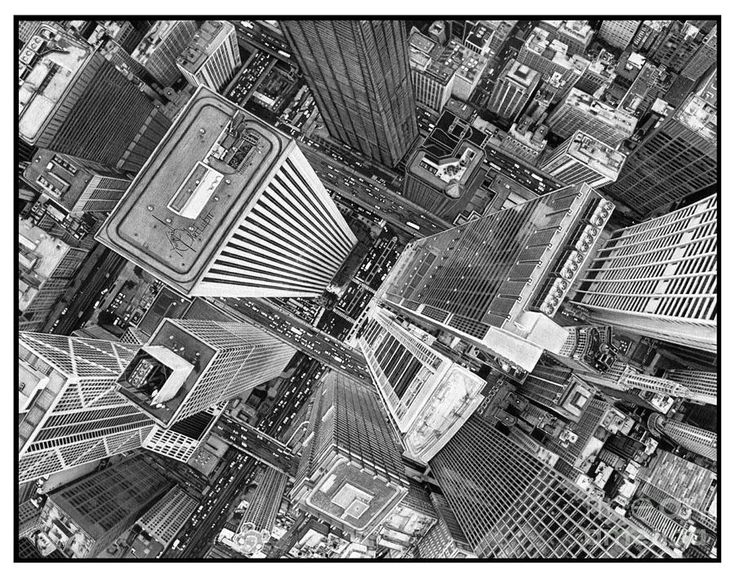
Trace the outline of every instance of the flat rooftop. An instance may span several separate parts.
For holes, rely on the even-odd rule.
[[[506,73],[507,78],[513,80],[517,83],[527,88],[532,85],[539,75],[538,72],[524,65],[517,61],[514,61]]]
[[[632,115],[621,110],[617,110],[576,88],[572,88],[566,100],[567,104],[584,111],[611,125],[615,125],[624,130],[629,131],[632,135],[638,120]]]
[[[208,20],[201,27],[194,36],[177,61],[180,66],[191,73],[196,73],[207,60],[219,47],[228,35],[235,32],[235,28],[230,22],[215,20]]]
[[[179,24],[182,20],[157,20],[138,45],[131,55],[133,59],[137,60],[140,64],[145,65],[148,61],[150,57],[156,49]]]
[[[293,143],[291,139],[223,97],[205,87],[200,87],[128,189],[97,235],[99,241],[156,276],[183,294],[191,292],[230,233],[262,191]]]
[[[713,105],[705,99],[699,96],[692,94],[685,103],[674,113],[674,118],[682,124],[702,137],[712,143],[717,144],[717,107]]]
[[[65,97],[81,71],[94,52],[92,47],[49,25],[42,25],[34,35],[22,49],[19,55],[18,125],[20,137],[32,144],[37,142],[46,126],[55,114],[60,101]]]
[[[571,156],[584,163],[589,167],[613,180],[616,180],[626,158],[625,154],[614,150],[613,148],[591,136],[581,131],[577,131],[573,136],[568,151]]]

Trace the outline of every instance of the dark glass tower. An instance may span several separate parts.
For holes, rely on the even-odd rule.
[[[649,558],[666,557],[666,552],[627,519],[614,512],[606,503],[597,500],[510,439],[482,418],[474,414],[432,461],[430,465],[464,532],[479,557],[520,559],[557,558]]]
[[[358,150],[376,161],[393,166],[400,161],[418,135],[405,29],[400,20],[288,20],[280,22],[284,32],[291,45],[331,136]]]

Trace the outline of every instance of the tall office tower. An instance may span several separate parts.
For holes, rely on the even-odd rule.
[[[40,149],[36,153],[24,172],[24,178],[40,192],[68,211],[72,215],[82,215],[86,213],[107,213],[112,210],[131,183],[131,179],[123,172],[46,149]]]
[[[168,87],[181,77],[181,72],[177,64],[177,60],[187,47],[196,33],[199,27],[198,23],[193,20],[159,20],[152,27],[131,55],[136,60],[145,67],[154,79],[164,87]]]
[[[583,414],[586,403],[592,399],[595,394],[595,389],[567,367],[550,364],[538,364],[524,379],[522,384],[518,388],[519,393],[529,398],[535,403],[570,421],[579,422]]]
[[[583,55],[586,51],[590,44],[594,35],[594,31],[586,21],[582,20],[565,20],[561,26],[557,30],[556,34],[559,40],[569,47],[567,52],[570,56],[575,55]]]
[[[594,189],[610,183],[616,181],[626,159],[625,155],[582,131],[578,130],[544,159],[540,167],[545,172],[554,177],[565,185],[572,185],[584,182]]]
[[[248,530],[264,531],[271,532],[275,524],[278,511],[282,503],[288,480],[287,475],[271,467],[265,467],[258,480],[258,484],[253,492],[247,508],[243,514],[240,523],[239,531],[244,532]]]
[[[115,20],[113,21],[105,21],[102,25],[106,34],[127,53],[132,53],[148,31],[156,21],[149,20]]]
[[[355,385],[339,374],[332,372],[325,377],[315,391],[309,423],[309,433],[290,498],[307,512],[358,538],[366,538],[406,495],[408,485],[398,445],[375,390],[369,385]]]
[[[71,246],[60,239],[50,236],[27,220],[19,220],[18,239],[18,309],[19,313],[18,324],[20,329],[28,331],[41,331],[53,307],[69,286],[88,254],[88,250]]]
[[[198,505],[198,501],[190,496],[178,486],[174,486],[137,520],[136,524],[152,538],[165,548],[174,541],[177,534],[192,514]]]
[[[641,525],[642,529],[669,547],[680,551],[690,545],[694,537],[694,531],[675,519],[668,513],[661,510],[655,506],[647,499],[637,499],[631,504],[630,515],[632,522]]]
[[[633,38],[641,23],[641,20],[603,20],[600,28],[598,32],[599,38],[611,46],[624,49],[629,45]]]
[[[458,522],[456,517],[445,497],[437,493],[430,493],[430,497],[437,516],[437,522],[424,536],[418,543],[418,557],[424,559],[440,559],[444,558],[451,559],[476,558],[468,541]]]
[[[659,413],[652,413],[648,420],[648,428],[655,434],[659,436],[664,436],[693,453],[700,456],[707,458],[713,461],[717,461],[717,447],[718,439],[716,433],[685,423],[667,418]]]
[[[47,334],[19,333],[19,447],[18,480],[22,483],[50,474],[141,447],[144,440],[153,427],[153,422],[116,392],[116,380],[133,354],[136,347],[98,340],[73,338]]]
[[[68,558],[93,558],[103,551],[122,533],[134,523],[151,503],[172,487],[171,482],[144,461],[141,455],[126,458],[120,462],[83,478],[49,494],[41,516],[41,531],[46,539],[51,542],[50,547],[60,550]]]
[[[154,333],[149,342],[137,351],[118,379],[119,392],[137,406],[162,428],[176,430],[183,422],[215,405],[233,398],[279,375],[296,351],[257,328],[243,323],[222,323],[211,321],[165,319]]]
[[[181,293],[190,296],[275,297],[315,297],[321,295],[358,241],[326,190],[294,141],[211,90],[200,87],[144,168],[138,174],[127,193],[96,235],[98,240]]]
[[[558,473],[494,427],[489,421],[474,415],[431,462],[430,466],[475,552],[479,557],[516,559],[529,558],[660,558],[666,556],[666,551],[629,521]]]
[[[489,110],[503,118],[515,121],[533,94],[541,78],[539,73],[511,58],[506,65],[498,78],[487,106]]]
[[[136,171],[142,166],[170,126],[170,122],[154,106],[152,101],[142,93],[109,62],[88,44],[54,27],[44,25],[24,47],[19,55],[19,102],[18,127],[21,138],[33,145],[126,171]]]
[[[682,75],[688,78],[695,80],[699,79],[711,66],[717,62],[717,50],[718,46],[717,31],[717,27],[715,25],[705,37],[692,58],[682,71]]]
[[[433,344],[431,335],[406,321],[402,321],[385,309],[374,307],[368,310],[366,321],[359,334],[358,345],[365,357],[374,382],[378,388],[392,418],[402,435],[407,454],[414,459],[426,462],[446,443],[483,400],[481,392],[487,381],[454,362],[460,358],[447,355],[451,350],[442,350]]]
[[[551,320],[578,271],[583,265],[612,211],[612,205],[585,184],[565,188],[412,243],[406,249],[379,290],[378,297],[401,313],[449,332],[501,360],[531,372],[544,350],[557,352],[567,339],[568,332]]]
[[[437,113],[441,112],[450,97],[453,96],[463,101],[467,101],[478,84],[488,62],[487,57],[478,54],[463,45],[455,39],[451,39],[446,46],[432,40],[414,28],[409,39],[409,60],[414,94],[417,103],[422,104]]]
[[[482,164],[485,158],[484,145],[487,135],[448,111],[444,111],[434,129],[407,162],[403,193],[404,197],[447,221],[453,222],[466,208],[483,182],[486,171]]]
[[[716,104],[709,103],[701,97],[692,93],[680,107],[647,136],[629,156],[616,183],[609,186],[606,190],[612,197],[624,202],[640,215],[644,216],[716,184],[718,180],[717,147],[717,111]]]
[[[614,109],[576,88],[572,88],[566,98],[556,106],[547,119],[547,123],[552,131],[561,137],[567,138],[572,136],[576,131],[581,130],[595,138],[612,147],[616,147],[619,143],[633,134],[637,121],[635,117],[625,112]]]
[[[650,463],[639,473],[640,486],[637,492],[638,496],[646,496],[676,516],[686,519],[690,518],[703,527],[713,532],[718,533],[717,512],[718,475],[711,470],[663,450],[659,449]]]
[[[717,196],[713,195],[692,205],[637,225],[615,231],[605,244],[596,253],[572,296],[573,301],[587,309],[594,321],[618,327],[624,330],[689,347],[715,352],[717,348]]]
[[[228,21],[208,20],[199,29],[177,60],[177,64],[181,72],[190,84],[196,87],[203,85],[217,91],[225,87],[242,63],[237,40],[237,36],[234,25]]]
[[[667,370],[664,374],[664,378],[688,389],[688,395],[691,401],[707,404],[717,404],[717,400],[719,385],[719,379],[717,371],[707,371],[688,369],[673,369]]]
[[[403,158],[418,135],[404,22],[399,20],[290,20],[280,22],[283,32],[291,46],[330,135],[378,162],[393,166]]]

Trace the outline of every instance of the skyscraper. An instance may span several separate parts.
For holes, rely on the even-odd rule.
[[[619,174],[625,160],[625,155],[582,131],[577,131],[543,160],[539,168],[557,179],[565,185],[571,185],[579,183],[587,183],[590,187],[597,188],[615,181]]]
[[[294,350],[261,330],[245,323],[220,323],[212,321],[164,319],[147,344],[140,348],[119,377],[120,393],[136,405],[154,421],[164,428],[170,428],[216,404],[226,401],[279,375],[293,356]]]
[[[253,492],[248,505],[240,521],[239,531],[255,530],[259,532],[266,531],[270,533],[273,529],[279,509],[283,501],[284,494],[288,481],[287,475],[271,467],[265,467],[258,480],[258,484]]]
[[[38,333],[19,333],[19,455],[18,478],[20,483],[36,479],[42,476],[98,460],[139,447],[153,427],[153,422],[116,392],[116,381],[135,351],[135,347],[106,341],[75,338]]]
[[[251,297],[288,296],[320,296],[358,241],[294,141],[206,87],[200,87],[149,161],[139,173],[97,235],[98,240],[185,295]]]
[[[511,58],[508,62],[498,78],[488,104],[488,109],[503,118],[515,121],[533,94],[540,81],[541,77],[539,73]]]
[[[714,26],[709,32],[700,45],[692,58],[682,71],[682,75],[688,78],[695,80],[699,79],[717,60],[717,48],[718,44],[717,33],[717,26]]]
[[[667,437],[677,444],[695,454],[709,459],[713,461],[717,461],[717,445],[718,441],[717,434],[711,431],[697,427],[693,425],[665,417],[659,413],[652,413],[648,420],[648,428],[654,433],[658,435]]]
[[[332,372],[327,375],[315,390],[309,425],[310,437],[305,445],[291,496],[304,510],[360,539],[368,536],[383,519],[389,514],[407,493],[408,482],[405,476],[397,439],[389,425],[376,392],[371,386],[353,384],[339,374]]]
[[[408,48],[404,23],[399,20],[303,20],[282,20],[281,27],[292,48],[316,102],[320,113],[331,136],[358,150],[373,160],[392,166],[397,164],[406,153],[418,135],[409,65]]]
[[[230,22],[218,20],[207,20],[197,32],[177,60],[177,65],[186,79],[195,87],[204,85],[215,91],[222,89],[233,76],[240,66],[241,61],[235,26]]]
[[[623,202],[640,216],[645,217],[695,193],[702,191],[718,182],[717,142],[717,104],[693,93],[653,131],[646,136],[628,157],[616,182],[607,186],[604,191],[613,198]]]
[[[635,117],[625,112],[613,109],[614,108],[573,87],[564,100],[558,103],[548,117],[547,122],[552,132],[564,138],[571,137],[577,130],[581,130],[611,147],[616,147],[619,143],[633,134],[637,121]]]
[[[177,60],[194,36],[200,26],[193,20],[158,20],[150,29],[131,55],[133,59],[142,64],[145,68],[162,87],[167,87],[174,83],[181,75],[181,71],[177,65]]]
[[[24,179],[45,195],[64,208],[72,215],[82,215],[86,213],[110,213],[130,185],[131,180],[125,173],[111,169],[106,166],[82,160],[46,149],[39,149],[23,173]]]
[[[611,46],[622,49],[626,48],[633,38],[640,24],[640,20],[603,20],[598,34],[601,39]]]
[[[172,487],[171,482],[146,462],[140,455],[135,455],[63,487],[49,495],[41,515],[41,531],[52,544],[70,558],[93,558],[103,551],[143,513],[148,505]]]
[[[439,119],[435,128],[407,162],[403,193],[404,197],[431,212],[451,222],[466,208],[482,183],[486,172],[483,163],[485,157],[484,146],[486,134],[459,118],[449,111],[445,111]]]
[[[21,220],[19,224],[18,245],[18,309],[20,313],[18,320],[19,328],[26,331],[41,331],[55,305],[70,285],[89,253],[87,249],[74,247],[55,237],[51,236],[27,220]]]
[[[718,307],[717,292],[717,196],[713,195],[687,207],[637,225],[614,232],[608,241],[595,253],[591,263],[572,296],[573,301],[586,308],[594,320],[642,335],[708,351],[716,352]]]
[[[401,321],[386,309],[372,308],[368,313],[366,322],[358,339],[358,345],[365,357],[373,379],[381,394],[391,416],[401,432],[408,455],[425,463],[446,443],[483,400],[481,392],[487,381],[458,364],[445,352],[431,344],[431,335],[406,321]]]
[[[101,55],[85,42],[53,26],[43,25],[24,47],[19,56],[19,71],[20,77],[18,126],[20,135],[25,141],[34,145],[127,171],[137,171],[148,158],[171,124],[154,106],[153,102]]]
[[[502,360],[528,371],[532,370],[544,350],[559,351],[569,334],[552,320],[572,281],[588,256],[612,210],[612,206],[586,184],[568,187],[412,243],[406,249],[379,290],[379,295],[392,307],[422,323],[439,327]]]
[[[485,558],[531,559],[536,558],[660,558],[666,556],[666,551],[626,519],[581,489],[492,426],[489,421],[474,415],[429,464],[476,554]]]

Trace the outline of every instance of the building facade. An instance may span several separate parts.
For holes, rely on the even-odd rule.
[[[281,20],[282,29],[302,70],[330,135],[376,161],[393,167],[403,158],[418,135],[404,22],[397,20]],[[335,58],[333,54],[341,54],[342,58]]]
[[[148,31],[131,55],[134,59],[140,63],[162,87],[168,87],[181,77],[181,72],[177,64],[178,59],[190,43],[199,28],[198,22],[192,20],[158,20]]]
[[[293,140],[207,88],[200,87],[143,170],[139,172],[126,194],[96,236],[99,241],[185,295],[251,297],[315,297],[321,295],[348,256],[357,241],[337,207]]]
[[[599,38],[611,46],[624,49],[630,44],[640,24],[640,20],[603,20],[600,28],[598,32]]]
[[[238,46],[236,30],[232,23],[226,21],[208,20],[198,30],[187,47],[183,51],[177,60],[177,64],[181,72],[190,84],[196,87],[203,85],[215,91],[222,90],[231,79],[242,63]]]
[[[506,65],[497,81],[487,106],[489,110],[506,119],[514,121],[523,110],[539,83],[540,79],[539,73],[515,60],[510,59]]]
[[[595,189],[616,181],[626,159],[625,155],[582,131],[577,131],[566,141],[554,150],[540,165],[541,169],[557,179],[565,185],[573,185],[579,183],[585,183]]]
[[[665,341],[712,352],[716,351],[718,310],[717,287],[717,196],[713,195],[689,206],[637,225],[616,231],[596,253],[572,296],[573,301],[587,309],[595,321]]]

